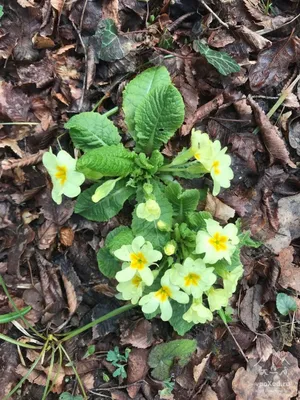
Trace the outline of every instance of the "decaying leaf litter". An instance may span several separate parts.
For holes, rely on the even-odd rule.
[[[300,91],[298,82],[271,116],[267,115],[283,93],[299,76],[299,1],[232,0],[212,1],[151,1],[115,0],[66,2],[62,0],[36,1],[1,1],[0,38],[1,76],[0,91],[0,116],[1,192],[0,211],[1,247],[0,271],[12,298],[19,309],[32,306],[26,318],[35,328],[44,332],[55,332],[80,326],[116,308],[120,302],[115,299],[115,283],[100,274],[96,254],[110,230],[128,222],[128,212],[123,212],[105,224],[89,221],[73,213],[75,201],[66,199],[58,206],[51,199],[51,182],[40,160],[50,145],[55,151],[61,147],[73,154],[73,149],[64,125],[72,115],[91,110],[102,113],[122,104],[122,90],[130,79],[149,66],[166,66],[185,103],[185,122],[175,138],[166,144],[163,152],[167,157],[177,154],[188,142],[191,129],[195,126],[227,146],[233,161],[234,180],[230,188],[221,192],[217,199],[208,196],[202,207],[223,223],[240,218],[244,228],[263,244],[260,248],[241,251],[245,271],[239,290],[232,299],[233,316],[228,329],[220,319],[208,324],[198,325],[184,336],[189,342],[174,346],[174,341],[181,339],[168,324],[157,318],[147,322],[139,311],[106,321],[68,343],[68,349],[90,398],[135,399],[280,399],[296,398],[298,394],[299,308],[283,317],[276,309],[277,293],[287,293],[298,305],[299,229],[299,161],[300,135],[298,122]],[[71,399],[80,396],[74,370],[65,362],[61,371],[55,363],[50,371],[47,358],[24,383],[15,399],[41,399],[47,376],[58,375],[48,399],[57,399],[68,391]],[[36,356],[34,349],[19,352],[13,344],[2,341],[0,349],[1,399],[25,375]],[[130,347],[126,378],[113,378],[115,367],[106,360],[106,353],[119,346],[122,355]],[[132,148],[121,114],[112,117],[127,147]],[[0,332],[16,339],[23,335],[15,324],[0,325]],[[5,293],[0,291],[0,315],[14,311]],[[171,347],[165,360],[160,352],[168,342]],[[87,348],[95,345],[95,353],[85,358]],[[157,373],[157,363],[163,363],[163,372]],[[233,59],[236,70],[227,74]],[[182,352],[189,355],[185,361],[181,356]],[[204,180],[198,180],[199,189]]]

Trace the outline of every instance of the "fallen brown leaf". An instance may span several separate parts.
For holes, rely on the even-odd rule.
[[[259,321],[260,317],[259,312],[260,312],[263,292],[263,287],[260,285],[256,285],[247,290],[246,294],[240,305],[240,317],[242,321],[252,332],[256,332],[259,325]]]
[[[227,205],[217,198],[208,193],[207,196],[206,200],[205,211],[206,211],[210,212],[213,216],[215,218],[223,222],[227,223],[229,219],[234,217],[235,213],[234,209]]]
[[[11,83],[7,83],[1,80],[0,85],[0,117],[2,121],[8,119],[15,122],[20,121],[27,121],[28,111],[29,111],[30,103],[28,96],[25,94],[18,88],[13,87]]]
[[[273,349],[273,342],[271,338],[269,336],[265,335],[260,335],[257,337],[256,344],[256,349],[261,361],[264,362],[268,360],[272,353]]]
[[[274,352],[267,362],[263,362],[259,360],[259,357],[249,360],[246,371],[244,368],[239,368],[236,373],[232,385],[233,389],[237,396],[237,400],[268,400],[272,399],[281,400],[289,400],[298,394],[298,383],[300,376],[300,371],[297,359],[290,353],[284,351],[277,353]]]
[[[203,392],[200,396],[199,399],[200,400],[218,400],[217,394],[215,393],[211,387],[212,386],[207,385]]]
[[[281,273],[278,282],[282,287],[286,289],[291,288],[300,293],[300,268],[293,263],[294,247],[290,246],[280,252],[277,258],[280,264],[281,268]]]
[[[259,51],[269,47],[272,45],[272,42],[261,35],[252,30],[245,26],[239,26],[236,30],[237,33],[254,49]]]
[[[15,371],[18,364],[18,356],[17,347],[12,344],[7,342],[3,342],[0,346],[0,398],[3,399],[9,392],[17,381],[17,377]]]
[[[138,382],[136,381],[144,380],[148,372],[149,368],[147,363],[148,355],[150,350],[133,348],[130,353],[129,356],[127,370],[127,382],[130,384]],[[129,386],[127,389],[128,395],[129,393],[130,398],[135,399],[138,392],[139,392],[140,386],[139,384],[133,386]]]
[[[270,48],[260,52],[256,64],[249,70],[249,78],[250,86],[253,91],[256,91],[268,86],[274,87],[278,86],[288,75],[288,69],[291,64],[297,62],[300,45],[300,38],[291,38],[281,40],[274,42]]]
[[[269,119],[258,104],[249,95],[248,101],[251,106],[253,110],[256,122],[260,129],[263,139],[265,145],[269,153],[271,165],[276,160],[280,161],[282,164],[286,164],[293,168],[297,166],[290,160],[288,151],[287,151],[285,143],[278,135],[278,128],[271,124]]]
[[[121,345],[127,345],[129,344],[137,348],[145,349],[152,345],[154,341],[152,323],[144,319],[140,319],[134,323],[131,322],[128,328],[122,331],[121,338]]]

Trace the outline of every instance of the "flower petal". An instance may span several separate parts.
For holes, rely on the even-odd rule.
[[[181,291],[175,291],[177,292],[173,292],[171,297],[176,301],[181,304],[187,304],[189,301],[189,296],[185,293]]]
[[[143,281],[147,286],[151,286],[153,284],[154,278],[152,271],[147,267],[145,267],[145,268],[139,271],[139,273]]]
[[[141,236],[137,236],[132,242],[131,246],[134,253],[137,253],[141,251],[141,247],[145,244],[145,240],[144,237]]]
[[[133,268],[127,267],[126,268],[118,272],[117,273],[115,277],[120,282],[124,282],[128,281],[132,279],[136,272]]]
[[[81,191],[80,186],[79,186],[67,181],[64,185],[63,188],[63,195],[64,193],[67,197],[72,198],[77,197],[80,193]]]
[[[167,321],[171,318],[173,313],[171,305],[169,301],[167,300],[164,302],[160,303],[161,314],[161,318],[163,321]]]
[[[159,301],[154,297],[152,297],[149,301],[142,306],[142,311],[147,314],[150,314],[156,311],[159,306]],[[143,299],[143,297],[140,301],[140,305]]]
[[[65,165],[68,169],[73,170],[75,171],[76,167],[76,161],[69,153],[64,150],[61,150],[57,155],[57,160],[60,165]]]
[[[54,175],[56,172],[56,167],[58,163],[57,161],[57,157],[51,152],[45,152],[42,159],[43,164],[49,173],[50,175]]]
[[[130,254],[133,252],[132,249],[131,245],[122,245],[120,249],[119,249],[114,252],[114,256],[123,261],[131,261]]]

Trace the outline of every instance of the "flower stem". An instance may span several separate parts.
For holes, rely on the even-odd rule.
[[[10,337],[0,333],[0,339],[4,340],[5,341],[16,345],[22,347],[30,349],[34,349],[39,350],[41,349],[41,347],[36,346],[21,342],[18,341]]]
[[[110,110],[103,114],[102,115],[107,117],[107,118],[114,114],[118,111],[118,107],[114,107],[114,108]]]
[[[73,337],[78,335],[82,333],[100,323],[105,321],[106,320],[116,316],[133,308],[137,306],[138,305],[128,304],[117,309],[112,311],[109,313],[102,316],[86,325],[68,333],[68,334],[61,339],[61,342],[65,342]]]

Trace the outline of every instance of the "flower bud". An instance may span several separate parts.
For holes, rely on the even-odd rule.
[[[168,242],[164,247],[164,251],[167,256],[172,256],[176,251],[177,246],[175,241],[171,240],[173,241]]]
[[[157,228],[161,231],[168,231],[170,230],[170,226],[161,220],[160,219],[157,223]]]

